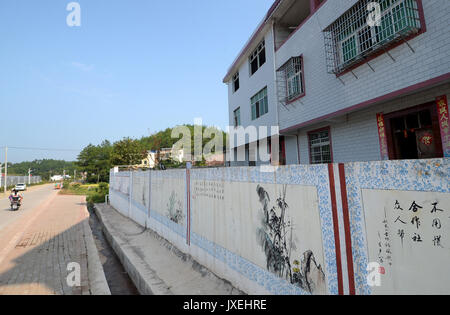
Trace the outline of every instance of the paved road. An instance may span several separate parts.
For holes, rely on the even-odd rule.
[[[24,206],[17,212],[10,212],[9,207],[9,201],[5,199],[0,200],[0,295],[5,294],[92,294],[90,283],[98,283],[98,273],[103,273],[100,265],[97,275],[93,276],[91,262],[88,252],[92,253],[93,242],[92,233],[88,224],[89,215],[84,202],[84,197],[78,196],[62,196],[57,194],[52,185],[46,185],[32,191],[24,193]],[[69,263],[77,263],[80,267],[80,285],[70,286],[66,280],[72,270],[67,269]],[[90,255],[99,262],[98,255],[95,249],[95,255]],[[89,277],[96,278],[90,282]],[[88,258],[90,267],[88,270]]]
[[[37,186],[29,189],[29,191],[23,192],[21,193],[25,198],[23,206],[18,212],[10,212],[10,204],[8,198],[4,197],[0,198],[0,233],[6,226],[10,225],[17,220],[22,217],[31,210],[35,208],[46,199],[54,192],[53,185],[49,185]]]

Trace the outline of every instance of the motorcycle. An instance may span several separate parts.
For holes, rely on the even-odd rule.
[[[12,198],[11,196],[11,210],[14,211],[18,211],[21,205],[20,202],[20,197],[13,196]]]

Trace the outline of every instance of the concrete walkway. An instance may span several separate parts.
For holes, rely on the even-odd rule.
[[[227,295],[244,294],[228,282],[219,278],[207,269],[200,265],[189,256],[181,252],[171,244],[151,230],[145,229],[119,213],[113,208],[104,204],[97,204],[95,210],[99,219],[102,223],[106,237],[113,248],[141,294],[170,295]]]
[[[89,215],[85,203],[85,198],[80,196],[63,196],[59,195],[49,187],[46,199],[38,205],[28,209],[30,203],[24,203],[24,208],[16,212],[12,212],[7,209],[2,209],[2,215],[22,215],[0,230],[0,295],[21,295],[25,294],[40,295],[106,295],[110,293],[98,255],[88,221]],[[67,280],[73,269],[68,268],[70,263],[77,263],[80,267],[80,285],[72,285]]]

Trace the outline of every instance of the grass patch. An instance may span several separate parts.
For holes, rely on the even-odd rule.
[[[82,196],[82,195],[86,196],[86,201],[87,199],[88,204],[99,203],[105,203],[105,197],[109,192],[109,186],[107,183],[93,184],[84,185],[77,183],[64,182],[63,188],[60,192],[60,194],[65,195],[78,195]]]

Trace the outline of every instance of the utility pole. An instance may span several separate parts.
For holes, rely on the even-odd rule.
[[[8,164],[7,159],[7,153],[8,149],[6,145],[5,150],[5,177],[4,190],[6,195],[7,191],[7,166],[8,168],[7,162]]]
[[[28,185],[32,184],[31,183],[31,169],[29,169],[28,172]]]

